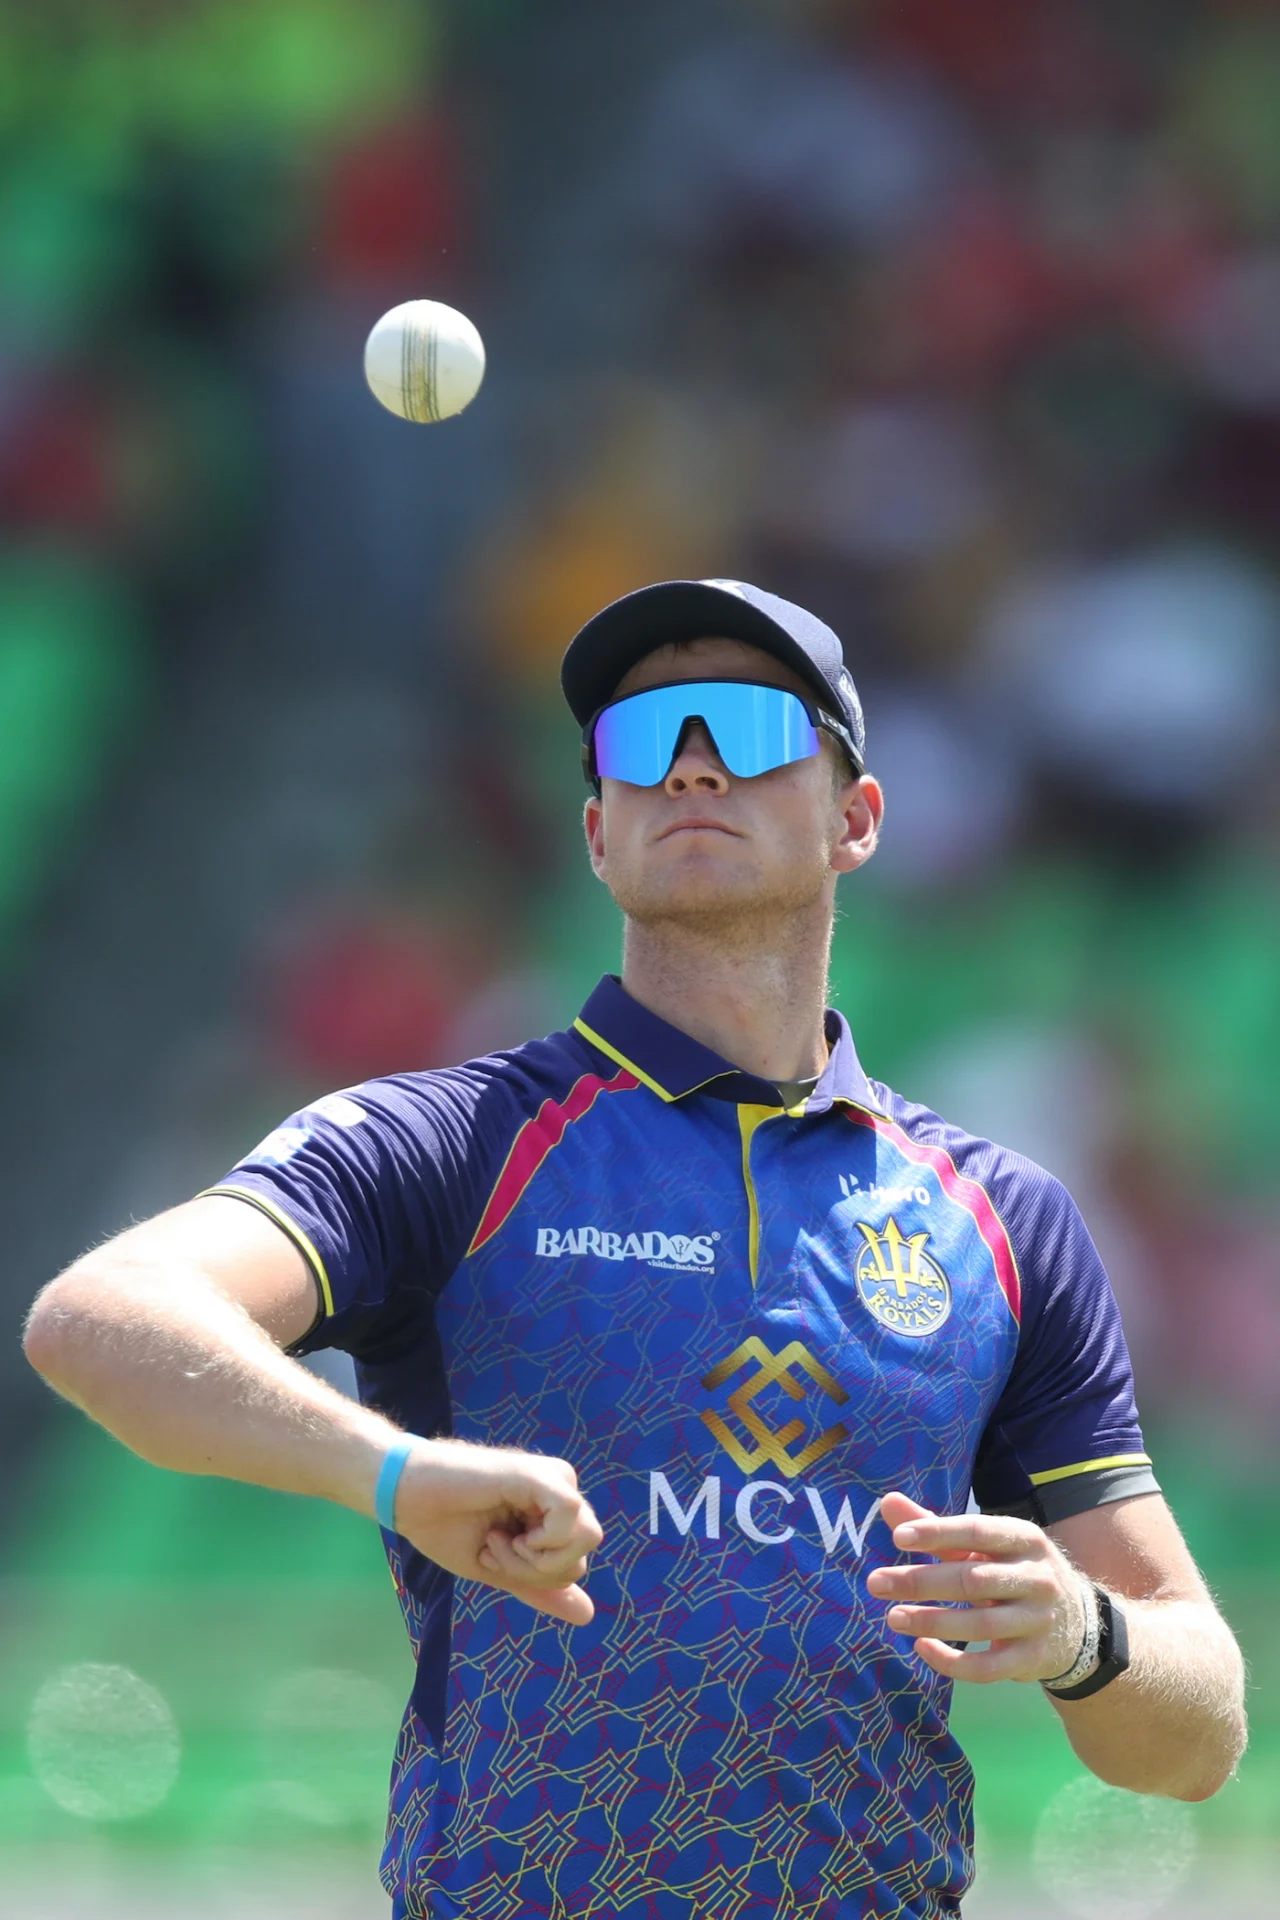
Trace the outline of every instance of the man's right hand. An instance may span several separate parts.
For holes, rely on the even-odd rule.
[[[44,1289],[33,1309],[24,1339],[29,1360],[52,1385],[144,1458],[170,1470],[223,1476],[285,1491],[327,1498],[372,1517],[375,1480],[388,1446],[403,1436],[381,1415],[347,1398],[280,1350],[301,1339],[316,1318],[317,1286],[296,1244],[274,1222],[234,1197],[201,1196],[92,1250]],[[397,1529],[420,1551],[453,1574],[484,1582],[574,1625],[593,1618],[593,1604],[577,1584],[603,1535],[568,1462],[514,1450],[422,1439],[415,1443],[396,1492]]]
[[[424,1555],[453,1574],[506,1591],[531,1606],[576,1626],[594,1618],[594,1605],[579,1584],[603,1535],[593,1510],[578,1489],[576,1472],[567,1461],[509,1449],[493,1449],[448,1439],[420,1441],[406,1463],[396,1494],[396,1530]]]

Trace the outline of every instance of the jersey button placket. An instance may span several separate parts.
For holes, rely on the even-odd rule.
[[[747,1209],[747,1244],[749,1273],[753,1295],[758,1293],[763,1232],[759,1190],[752,1157],[756,1133],[766,1121],[781,1117],[781,1108],[741,1104],[737,1108],[741,1145],[743,1182]]]

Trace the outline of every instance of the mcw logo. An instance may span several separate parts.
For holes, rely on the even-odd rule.
[[[754,1403],[764,1390],[774,1385],[793,1402],[801,1402],[814,1387],[837,1406],[846,1404],[850,1396],[798,1340],[790,1343],[776,1355],[756,1336],[750,1336],[701,1380],[704,1390],[713,1392],[745,1367],[753,1369],[728,1397],[726,1407],[754,1444],[748,1445],[719,1412],[709,1408],[699,1416],[737,1466],[749,1475],[768,1463],[791,1481],[850,1437],[842,1422],[824,1429],[797,1452],[791,1450],[807,1429],[800,1417],[771,1427]],[[827,1556],[846,1548],[859,1557],[881,1502],[873,1500],[859,1523],[847,1494],[832,1511],[821,1491],[811,1485],[796,1490],[781,1480],[750,1478],[731,1498],[733,1522],[750,1541],[761,1546],[782,1546],[794,1538],[798,1529],[784,1518],[790,1509],[802,1514],[806,1505]],[[664,1472],[650,1471],[649,1533],[655,1537],[671,1527],[680,1538],[696,1534],[700,1521],[702,1538],[717,1542],[722,1536],[724,1487],[718,1475],[705,1476],[686,1507]]]
[[[746,1430],[755,1446],[746,1446],[718,1412],[708,1409],[699,1416],[737,1465],[748,1474],[769,1463],[791,1479],[798,1476],[848,1438],[848,1429],[840,1422],[828,1428],[795,1455],[789,1449],[806,1432],[806,1422],[798,1417],[775,1430],[768,1426],[752,1403],[767,1386],[776,1385],[795,1403],[804,1400],[807,1385],[790,1371],[798,1366],[821,1391],[839,1407],[847,1403],[849,1395],[799,1341],[793,1341],[775,1356],[757,1336],[749,1336],[728,1358],[717,1365],[701,1380],[704,1390],[713,1391],[751,1361],[757,1368],[728,1398],[727,1407]]]

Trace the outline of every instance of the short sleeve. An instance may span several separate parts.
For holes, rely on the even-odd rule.
[[[1029,1162],[1017,1161],[1017,1171],[1002,1182],[1001,1212],[1018,1256],[1023,1291],[1020,1336],[1012,1371],[982,1439],[974,1472],[974,1494],[984,1511],[1019,1513],[1043,1525],[1118,1499],[1159,1490],[1139,1425],[1130,1359],[1116,1300],[1105,1268],[1075,1202],[1059,1181]]]
[[[298,1245],[315,1277],[322,1306],[316,1324],[294,1351],[356,1344],[396,1296],[436,1294],[463,1257],[512,1130],[511,1101],[466,1069],[379,1079],[315,1101],[279,1126],[209,1192],[254,1204]]]

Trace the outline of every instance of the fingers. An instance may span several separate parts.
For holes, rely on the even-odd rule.
[[[595,1608],[588,1594],[578,1585],[560,1589],[521,1589],[512,1596],[536,1609],[574,1626],[588,1625],[594,1617]]]
[[[956,1516],[932,1516],[911,1519],[893,1526],[894,1543],[902,1551],[935,1555],[965,1552],[996,1558],[1039,1557],[1047,1551],[1045,1534],[1031,1522],[1005,1516],[967,1514]]]
[[[529,1546],[527,1536],[510,1536],[499,1529],[492,1529],[476,1556],[484,1577],[497,1576],[505,1586],[523,1591],[531,1587],[563,1587],[584,1578],[588,1564],[588,1553],[579,1548],[537,1550]]]
[[[962,1602],[975,1606],[1008,1601],[1031,1600],[1050,1606],[1059,1591],[1049,1561],[1028,1563],[965,1559],[874,1568],[867,1578],[868,1590],[873,1596],[900,1603],[922,1601]]]
[[[575,1470],[569,1462],[507,1448],[488,1448],[453,1439],[420,1441],[406,1467],[398,1498],[398,1523],[404,1535],[428,1557],[457,1577],[479,1580],[517,1596],[535,1608],[578,1626],[594,1618],[593,1604],[580,1586],[590,1554],[602,1543],[602,1527],[579,1489]]]
[[[1033,1637],[1046,1635],[1053,1625],[1052,1611],[1043,1606],[1014,1603],[1002,1603],[994,1606],[955,1610],[924,1606],[896,1605],[889,1610],[885,1620],[891,1631],[916,1639],[928,1638],[943,1641],[982,1641],[1009,1640],[1028,1641]]]
[[[534,1552],[549,1550],[586,1554],[596,1550],[603,1537],[602,1530],[590,1505],[578,1490],[573,1469],[565,1467],[573,1483],[557,1486],[551,1477],[529,1476],[536,1483],[529,1488],[525,1502],[515,1502],[522,1515],[533,1522],[515,1537],[524,1542],[527,1549]],[[550,1462],[550,1466],[563,1466],[567,1463]]]
[[[909,1535],[903,1530],[921,1523],[938,1523],[945,1527],[954,1524],[950,1518],[936,1516],[919,1503],[899,1491],[894,1491],[881,1499],[881,1517],[889,1527],[897,1545],[903,1550],[933,1552],[941,1559],[957,1559],[971,1557],[969,1549],[960,1546],[928,1548],[916,1545],[914,1531]]]
[[[542,1588],[530,1586],[509,1586],[500,1579],[490,1583],[533,1609],[575,1626],[589,1625],[595,1614],[594,1604],[584,1589],[575,1584],[557,1588]]]
[[[510,1537],[496,1529],[489,1534],[476,1556],[482,1579],[534,1608],[574,1625],[587,1625],[594,1617],[595,1608],[589,1596],[576,1582],[586,1576],[587,1555],[564,1556],[521,1552],[525,1536]]]
[[[950,1679],[984,1683],[1000,1679],[1030,1680],[1062,1669],[1060,1642],[1077,1639],[1070,1571],[1045,1533],[1030,1522],[1000,1516],[931,1514],[897,1492],[881,1502],[899,1552],[933,1556],[930,1560],[872,1569],[867,1578],[868,1593],[889,1603],[884,1624],[913,1641],[916,1652],[931,1668]],[[946,1643],[990,1642],[981,1652]]]
[[[930,1668],[949,1679],[979,1684],[989,1684],[1003,1680],[1024,1680],[1034,1677],[1026,1671],[1026,1656],[1023,1643],[1005,1643],[980,1652],[958,1651],[933,1638],[921,1638],[915,1642],[915,1651]]]
[[[900,1491],[893,1491],[881,1498],[881,1518],[891,1531],[903,1525],[919,1520],[927,1520],[934,1517],[928,1509]]]
[[[579,1490],[576,1471],[570,1462],[553,1457],[447,1441],[429,1443],[440,1483],[437,1501],[455,1514],[467,1513],[503,1529],[512,1540],[524,1540],[530,1553],[557,1555],[566,1566],[597,1549],[603,1532],[589,1503]]]

